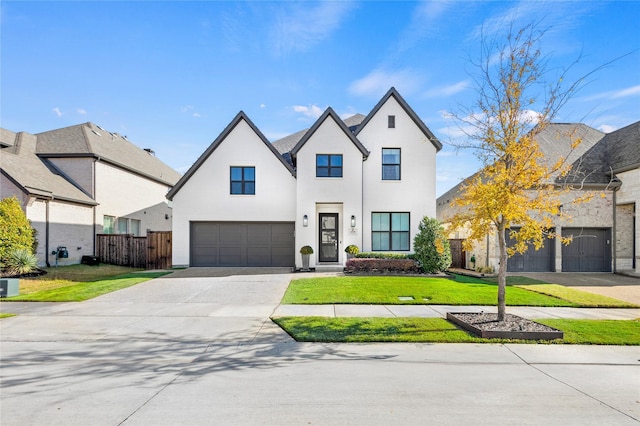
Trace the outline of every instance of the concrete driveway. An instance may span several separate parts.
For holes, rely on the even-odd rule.
[[[213,277],[182,277],[178,274],[154,280],[82,303],[43,304],[16,317],[0,320],[0,424],[5,425],[308,425],[533,424],[564,425],[638,424],[640,413],[638,348],[554,345],[392,344],[298,344],[269,320],[293,274],[278,273]],[[5,312],[12,306],[3,301],[0,308]]]
[[[543,272],[539,273],[510,273],[510,275],[517,275],[524,276],[562,285],[567,286],[580,290],[594,293],[640,305],[640,277],[629,276],[609,273],[570,273]]]

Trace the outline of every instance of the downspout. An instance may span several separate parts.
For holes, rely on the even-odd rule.
[[[617,240],[617,192],[620,186],[614,183],[613,190],[613,219],[612,240],[612,245],[613,269],[613,273],[617,273],[617,246],[616,248]]]
[[[360,247],[364,252],[364,245],[363,247],[364,237],[364,197],[365,193],[364,192],[364,161],[367,161],[366,160],[363,156],[363,160],[361,164],[361,212],[362,216],[360,220],[361,224],[361,233],[360,231],[361,237]]]
[[[49,236],[50,232],[49,219],[49,200],[45,200],[45,263],[47,267],[51,267],[49,260],[49,243],[50,245]]]

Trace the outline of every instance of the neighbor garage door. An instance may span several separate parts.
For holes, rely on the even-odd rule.
[[[564,228],[562,232],[563,237],[573,236],[573,241],[568,245],[563,245],[562,252],[562,272],[611,272],[611,228]]]
[[[234,222],[192,222],[190,233],[190,266],[266,266],[289,267],[295,265],[294,239],[294,223]]]
[[[537,250],[531,245],[524,254],[516,254],[509,258],[507,264],[507,272],[550,272],[554,271],[555,243],[555,239],[549,239],[545,238],[544,242],[544,246]],[[510,238],[510,232],[508,229],[506,232],[507,246],[513,245],[514,240]]]

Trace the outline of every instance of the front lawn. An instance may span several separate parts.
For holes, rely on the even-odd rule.
[[[431,304],[454,305],[497,305],[497,285],[478,278],[458,276],[454,279],[422,277],[372,276],[338,276],[294,280],[290,284],[282,300],[282,304]],[[534,289],[539,285],[528,286],[508,286],[506,290],[506,304],[512,306],[591,307],[597,306],[620,307],[632,307],[633,305],[601,296],[569,289],[561,294],[549,295],[534,291],[529,291],[527,287]],[[513,284],[522,280],[512,279]]]
[[[458,328],[446,320],[439,318],[362,318],[294,317],[277,317],[272,320],[299,342],[393,342],[448,343],[532,343],[537,341],[480,338]],[[564,339],[551,341],[538,341],[542,343],[587,344],[610,345],[640,345],[640,320],[627,321],[615,320],[544,319],[536,321],[564,331]]]
[[[170,273],[168,272],[136,272],[142,270],[131,268],[104,264],[99,266],[77,265],[63,266],[55,268],[46,268],[47,274],[38,277],[26,278],[21,278],[19,286],[20,295],[2,300],[11,301],[65,302],[87,300],[107,293],[128,287]]]

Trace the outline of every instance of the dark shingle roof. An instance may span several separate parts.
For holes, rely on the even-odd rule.
[[[174,185],[180,178],[180,174],[162,162],[151,153],[134,145],[124,137],[116,133],[112,133],[92,123],[91,122],[37,134],[37,153],[43,157],[94,156],[135,173],[170,186]]]
[[[302,138],[309,130],[309,128],[307,128],[273,142],[273,146],[283,155],[290,153],[297,144]],[[361,114],[356,114],[343,120],[345,124],[351,132],[355,132],[356,129],[360,123],[364,120],[365,116]]]
[[[45,159],[40,159],[36,154],[36,146],[37,140],[36,136],[23,132],[15,133],[2,129],[3,144],[7,141],[6,147],[0,151],[0,168],[5,175],[19,187],[28,194],[38,197],[57,199],[91,205],[98,204],[86,194],[66,180],[59,171]],[[7,140],[10,135],[14,135],[14,141]]]
[[[343,130],[345,134],[362,154],[365,158],[369,156],[369,152],[355,136],[343,120],[341,120],[335,111],[330,107],[325,110],[325,111],[308,131],[304,135],[293,148],[290,153],[294,158],[298,152],[326,119],[331,118]]]
[[[640,121],[605,135],[599,142],[573,163],[572,171],[569,178],[572,183],[582,182],[587,183],[608,184],[612,178],[612,174],[618,173],[640,167]]]

